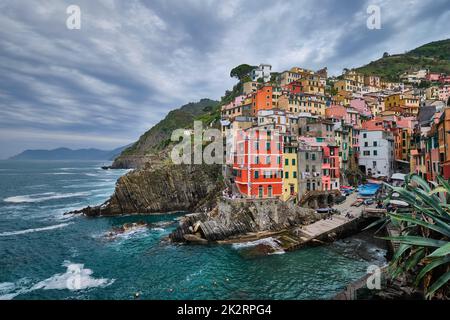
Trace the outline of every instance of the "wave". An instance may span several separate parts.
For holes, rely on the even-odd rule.
[[[67,268],[65,273],[56,274],[31,286],[24,286],[24,284],[20,284],[21,280],[16,284],[10,282],[0,283],[0,300],[10,300],[21,294],[29,293],[36,290],[62,290],[79,291],[91,288],[101,287],[102,288],[110,285],[115,282],[115,279],[97,278],[92,277],[93,271],[90,269],[84,267],[84,264],[77,263],[73,263],[69,261],[64,261],[63,266]]]
[[[92,278],[93,270],[84,267],[84,264],[72,263],[66,260],[63,264],[67,269],[65,273],[60,274],[56,274],[49,278],[38,283],[31,288],[32,291],[41,289],[46,290],[62,290],[67,289],[72,291],[83,290],[96,287],[105,287],[111,285],[116,279],[96,278]]]
[[[53,172],[51,173],[45,173],[43,174],[52,175],[74,175],[77,173],[65,172]]]
[[[37,232],[51,230],[65,227],[72,223],[61,223],[63,224],[54,225],[45,227],[28,229],[16,231],[4,232],[0,233],[0,236],[8,236],[19,235],[24,234]]]
[[[61,193],[50,192],[46,193],[26,195],[14,196],[6,198],[2,201],[12,203],[30,203],[48,201],[46,200],[60,199],[76,197],[80,197],[89,195],[90,193],[85,192],[71,193]]]
[[[20,279],[17,283],[8,282],[0,283],[0,300],[11,300],[15,297],[21,294],[25,293],[29,291],[25,285],[27,284],[29,280],[25,278],[22,278],[24,279]]]
[[[88,173],[84,173],[84,175],[92,177],[98,177],[99,175],[100,174]]]
[[[74,184],[61,187],[65,189],[84,188],[88,188],[109,187],[113,188],[115,184],[115,180],[110,180],[112,181],[102,182],[92,182],[81,184]]]

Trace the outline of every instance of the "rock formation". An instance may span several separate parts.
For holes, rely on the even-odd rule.
[[[195,238],[200,241],[202,239],[210,241],[228,240],[237,237],[243,236],[249,233],[268,232],[275,232],[289,229],[290,228],[296,226],[309,224],[320,219],[320,215],[314,210],[306,208],[300,207],[292,203],[283,202],[277,199],[260,201],[262,200],[228,199],[222,199],[218,201],[216,208],[207,213],[204,212],[200,213],[187,215],[180,220],[180,225],[170,236],[171,240],[177,242],[194,242]]]
[[[217,196],[223,188],[221,180],[221,170],[219,165],[180,165],[166,164],[153,167],[149,165],[130,172],[119,179],[116,185],[115,192],[107,202],[97,207],[90,207],[70,213],[82,213],[89,216],[149,213],[160,213],[176,211],[190,211],[201,210],[205,207],[213,207]]]

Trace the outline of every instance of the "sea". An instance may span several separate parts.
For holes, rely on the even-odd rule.
[[[128,170],[102,170],[101,167],[110,163],[95,161],[0,161],[0,300],[21,299],[194,299],[329,299],[342,290],[350,283],[364,276],[371,265],[383,266],[386,262],[384,246],[369,233],[364,233],[321,246],[308,248],[286,253],[277,247],[277,243],[271,238],[236,245],[186,245],[170,243],[166,238],[177,225],[177,220],[184,213],[90,218],[78,215],[68,215],[63,213],[102,203],[113,193],[117,179]],[[111,232],[126,223],[145,221],[147,226],[116,234]],[[258,247],[262,245],[274,246],[276,254],[266,255],[259,252]]]

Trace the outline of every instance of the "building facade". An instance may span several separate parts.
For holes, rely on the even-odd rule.
[[[394,139],[392,134],[390,131],[376,130],[362,130],[361,133],[360,144],[359,165],[368,176],[379,177],[389,177],[392,175],[394,168]]]

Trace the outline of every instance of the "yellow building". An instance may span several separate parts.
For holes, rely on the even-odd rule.
[[[340,91],[334,96],[332,98],[333,103],[338,104],[336,105],[348,106],[346,107],[350,106],[350,102],[353,98],[352,93],[347,91]]]
[[[296,199],[298,191],[298,178],[297,147],[291,144],[287,143],[284,148],[283,159],[283,189],[282,200],[286,201],[290,199]],[[285,138],[290,138],[289,136]]]
[[[353,80],[347,79],[342,79],[344,80],[339,80],[334,83],[334,89],[338,92],[348,92],[352,93],[357,92],[361,92],[363,88],[363,83],[357,82]]]
[[[365,80],[365,79],[364,75],[353,70],[350,70],[343,75],[345,80],[351,80],[362,85],[364,84]]]
[[[324,85],[320,82],[320,77],[316,75],[310,75],[298,81],[303,89],[303,92],[311,94],[320,94],[324,95],[325,93],[325,89]]]
[[[325,96],[321,95],[301,94],[282,94],[278,99],[278,108],[287,112],[296,114],[299,113],[311,113],[312,115],[325,116],[326,103]]]
[[[418,114],[420,103],[420,99],[416,97],[411,93],[407,92],[408,93],[397,93],[387,96],[384,101],[385,107],[385,111],[393,112],[397,115],[410,116],[415,116]]]

